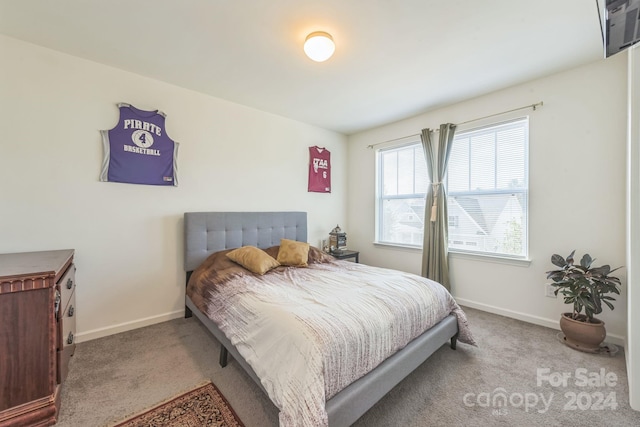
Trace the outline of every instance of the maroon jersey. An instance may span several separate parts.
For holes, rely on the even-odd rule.
[[[308,192],[316,192],[331,193],[331,175],[330,152],[324,148],[315,146],[309,148],[309,154],[310,160],[309,165],[308,188]]]

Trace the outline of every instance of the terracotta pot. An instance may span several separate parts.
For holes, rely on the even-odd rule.
[[[563,313],[560,320],[560,327],[565,336],[565,343],[571,347],[581,351],[590,352],[598,352],[601,344],[604,340],[606,336],[606,331],[603,322],[595,318],[592,320],[596,323],[591,323],[583,321],[575,320],[571,318],[572,313]]]

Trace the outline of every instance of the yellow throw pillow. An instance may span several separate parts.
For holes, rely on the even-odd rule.
[[[279,251],[277,257],[277,261],[282,265],[302,267],[308,266],[308,261],[309,245],[308,243],[285,239],[281,239]]]
[[[262,275],[274,268],[280,266],[279,262],[262,250],[254,246],[244,246],[227,253],[227,257],[247,269],[257,274]]]

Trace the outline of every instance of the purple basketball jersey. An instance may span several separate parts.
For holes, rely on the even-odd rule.
[[[159,111],[144,111],[125,103],[119,103],[120,116],[118,124],[113,129],[101,131],[104,149],[104,158],[100,180],[105,181],[140,184],[177,186],[177,172],[176,174],[178,144],[168,137],[165,130],[165,114]]]

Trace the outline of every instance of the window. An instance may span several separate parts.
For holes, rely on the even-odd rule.
[[[429,182],[423,148],[420,142],[404,146],[378,151],[378,169],[379,173],[378,190],[378,227],[377,242],[414,246],[421,246],[423,242],[423,227],[426,193]]]
[[[459,133],[454,138],[448,168],[446,182],[448,199],[448,215],[459,217],[456,226],[449,225],[449,249],[453,251],[459,250],[525,258],[527,254],[528,133],[528,118],[516,120]]]
[[[448,192],[449,250],[521,258],[527,258],[528,205],[528,118],[523,118],[457,133],[453,141],[445,184]],[[428,182],[425,160],[421,144],[417,142],[406,146],[378,151],[378,242],[421,247],[423,238],[425,199]]]

